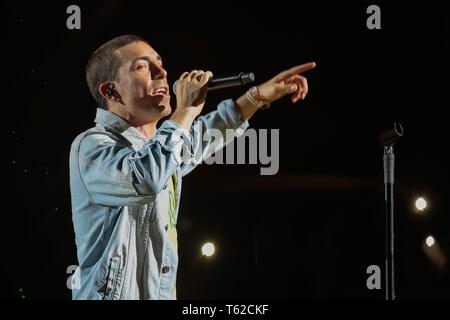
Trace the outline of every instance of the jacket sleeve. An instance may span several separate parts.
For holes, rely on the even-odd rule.
[[[187,156],[183,152],[183,160],[180,166],[182,175],[184,176],[191,172],[197,165],[210,156],[214,152],[216,152],[232,141],[236,137],[242,136],[249,125],[248,121],[243,121],[241,117],[239,109],[232,99],[222,101],[218,104],[217,109],[202,116],[199,116],[190,129],[190,140],[191,146],[189,147],[190,151]]]
[[[82,182],[93,201],[99,204],[111,206],[141,204],[153,201],[155,197],[165,186],[175,170],[181,163],[181,154],[183,141],[188,138],[189,132],[176,123],[170,120],[165,120],[154,136],[138,151],[134,150],[116,135],[107,131],[94,130],[83,137],[79,144],[78,154],[74,154],[78,159],[79,172]]]

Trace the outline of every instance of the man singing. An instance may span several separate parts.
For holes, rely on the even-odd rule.
[[[273,102],[288,94],[292,94],[292,103],[305,98],[308,91],[307,80],[300,73],[315,67],[314,62],[297,66],[283,72],[261,85],[253,87],[240,98],[221,101],[216,110],[199,117],[206,100],[208,82],[213,76],[210,71],[195,70],[182,73],[177,82],[177,104],[173,113],[170,103],[171,96],[162,59],[146,40],[134,35],[123,35],[110,40],[95,51],[87,62],[86,77],[90,91],[98,105],[95,121],[96,126],[78,135],[72,143],[70,155],[70,180],[73,220],[79,266],[72,278],[72,299],[176,299],[176,278],[178,262],[176,225],[180,199],[182,177],[194,169],[198,162],[188,161],[182,154],[184,141],[190,141],[194,150],[210,150],[209,145],[214,141],[203,141],[201,133],[212,128],[220,130],[225,138],[219,142],[219,149],[235,138],[225,134],[226,129],[235,129],[235,137],[242,134],[248,126],[248,120],[258,109],[265,109]],[[206,158],[208,152],[199,155],[194,152],[188,156]],[[169,119],[157,126],[159,120],[170,115]]]

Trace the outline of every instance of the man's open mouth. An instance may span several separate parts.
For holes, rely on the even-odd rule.
[[[152,94],[152,96],[159,96],[166,97],[170,97],[169,90],[169,88],[164,86],[165,87],[160,87],[155,90]]]

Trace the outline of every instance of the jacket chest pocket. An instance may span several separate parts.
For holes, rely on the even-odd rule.
[[[98,291],[99,293],[103,293],[103,300],[117,300],[119,295],[118,289],[119,287],[121,276],[121,267],[120,269],[121,256],[114,252],[109,260],[109,262],[106,271],[106,273],[102,281],[103,282]]]

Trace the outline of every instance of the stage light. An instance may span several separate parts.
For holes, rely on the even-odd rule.
[[[214,245],[210,242],[203,244],[202,251],[203,255],[209,257],[213,255],[215,251],[215,249]]]
[[[420,212],[424,211],[425,210],[427,206],[427,202],[426,201],[423,197],[420,197],[416,199],[415,204],[416,209]]]
[[[428,247],[432,247],[435,243],[434,237],[430,235],[430,237],[429,235],[426,239],[426,243]]]
[[[447,257],[444,251],[440,246],[438,241],[432,235],[428,235],[424,240],[422,244],[422,249],[424,253],[430,260],[430,261],[436,270],[441,273],[441,272],[445,271],[447,264]]]

